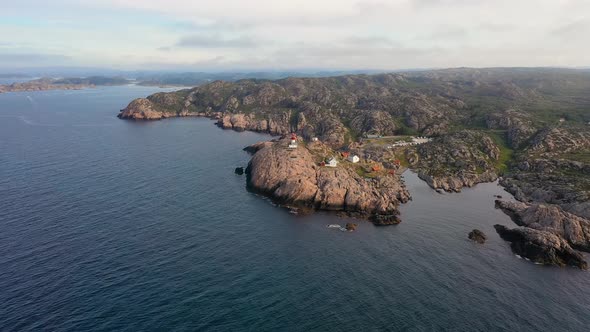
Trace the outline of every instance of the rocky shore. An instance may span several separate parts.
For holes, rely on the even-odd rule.
[[[556,205],[533,204],[496,200],[496,207],[505,212],[520,227],[512,230],[500,225],[495,226],[500,236],[512,243],[511,247],[515,253],[539,263],[553,265],[571,265],[586,269],[587,265],[583,256],[575,250],[590,252],[590,220],[578,216],[565,211],[560,207]]]
[[[4,85],[0,85],[0,93],[5,92],[39,91],[52,90],[76,90],[95,87],[95,86],[114,85],[122,85],[130,83],[127,79],[119,77],[90,76],[92,77],[76,78],[43,78],[31,80],[26,82],[16,83]]]
[[[329,155],[337,155],[326,146],[319,142],[311,143],[306,147],[301,144],[295,149],[287,149],[288,140],[279,140],[258,145],[250,149],[255,152],[247,168],[248,180],[248,187],[254,191],[270,197],[278,203],[290,206],[300,206],[319,210],[342,211],[352,216],[366,218],[378,225],[396,224],[400,222],[398,208],[400,203],[408,202],[410,195],[399,176],[391,175],[386,172],[373,174],[370,178],[359,175],[355,169],[360,166],[342,160],[336,168],[320,166],[322,161]]]
[[[582,254],[576,251],[562,238],[550,232],[527,228],[522,228],[509,229],[502,225],[494,225],[495,229],[502,238],[511,243],[511,248],[515,254],[529,259],[534,262],[539,264],[563,266],[567,265],[577,267],[584,270],[589,267]]]
[[[94,87],[94,85],[88,84],[58,84],[52,79],[40,79],[22,83],[16,83],[5,85],[0,85],[0,93],[14,92],[33,91],[60,90],[78,90],[87,88]]]

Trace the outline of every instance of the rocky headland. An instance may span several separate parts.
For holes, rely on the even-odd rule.
[[[555,265],[571,265],[586,269],[587,267],[584,257],[575,250],[590,252],[590,220],[581,217],[565,211],[557,205],[533,204],[496,200],[496,207],[504,211],[520,227],[511,230],[503,226],[496,225],[496,229],[501,236],[512,243],[512,249],[518,254],[539,263]]]
[[[522,227],[520,228],[510,229],[502,225],[493,225],[501,238],[511,243],[511,249],[516,254],[539,264],[548,265],[566,266],[567,265],[577,267],[584,270],[589,267],[582,254],[576,251],[562,238],[550,232]]]
[[[33,91],[58,90],[77,90],[94,87],[100,85],[118,85],[127,84],[128,80],[121,78],[94,76],[95,77],[79,78],[63,78],[59,79],[51,78],[42,78],[20,83],[16,83],[4,85],[0,85],[0,93],[12,92]]]
[[[270,197],[280,204],[295,207],[305,207],[313,209],[344,212],[352,216],[366,218],[378,225],[396,224],[400,222],[398,208],[400,203],[408,202],[410,195],[399,176],[390,174],[385,170],[373,173],[370,178],[360,175],[358,171],[363,165],[350,163],[338,157],[339,162],[336,167],[324,166],[325,160],[339,155],[320,142],[313,142],[306,145],[301,144],[295,149],[288,149],[289,140],[282,139],[258,145],[250,150],[255,152],[247,168],[248,180],[248,187],[252,190]]]
[[[418,173],[419,177],[434,189],[442,189],[449,192],[460,192],[463,187],[471,187],[478,183],[495,181],[498,177],[496,168],[496,164],[500,157],[500,150],[493,140],[484,133],[468,130],[463,130],[455,133],[438,137],[429,143],[421,145],[414,149],[408,150],[406,154],[410,164]]]
[[[58,90],[78,90],[92,87],[94,85],[84,84],[56,84],[54,79],[40,79],[22,83],[16,83],[5,85],[0,85],[0,93],[12,92],[33,91]]]

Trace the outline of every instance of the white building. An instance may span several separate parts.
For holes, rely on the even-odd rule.
[[[313,137],[312,140],[312,142],[317,142],[318,140],[318,138],[317,137]]]
[[[348,157],[348,161],[352,162],[353,163],[357,163],[361,160],[360,159],[357,155],[351,155]]]
[[[335,157],[332,157],[326,164],[327,167],[337,167],[337,164],[338,162]]]

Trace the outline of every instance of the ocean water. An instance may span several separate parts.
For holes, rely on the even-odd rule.
[[[360,220],[357,232],[342,232],[326,226],[352,221],[324,213],[299,217],[246,190],[245,177],[232,174],[235,166],[245,166],[250,158],[241,148],[269,137],[261,134],[220,130],[210,120],[190,118],[148,122],[121,121],[114,116],[132,99],[163,89],[127,86],[71,91],[52,91],[0,94],[0,331],[443,331],[587,331],[590,324],[590,274],[575,269],[538,266],[515,256],[493,230],[493,224],[513,225],[509,218],[493,207],[494,193],[509,197],[497,184],[482,184],[458,194],[437,194],[410,172],[404,174],[414,200],[402,207],[402,224],[383,228]],[[482,246],[469,241],[466,234],[475,227],[484,231],[490,240]]]

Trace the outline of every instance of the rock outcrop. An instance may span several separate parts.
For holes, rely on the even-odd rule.
[[[473,241],[482,244],[484,244],[487,239],[486,235],[480,230],[476,229],[474,229],[468,234],[468,238]]]
[[[511,243],[511,247],[514,253],[518,255],[529,259],[534,262],[547,265],[554,265],[563,266],[567,265],[577,267],[587,270],[588,266],[582,254],[576,251],[562,238],[550,232],[529,228],[522,227],[513,229],[509,229],[502,225],[493,225],[501,238]]]
[[[523,112],[514,109],[510,109],[500,113],[493,113],[488,115],[486,119],[486,124],[489,129],[499,129],[506,130],[506,132],[508,143],[513,149],[517,149],[533,135],[536,131],[531,119],[531,116]]]
[[[520,201],[532,203],[555,204],[567,211],[587,219],[590,219],[590,165],[588,157],[590,156],[590,130],[581,126],[561,126],[557,127],[549,127],[539,131],[531,140],[530,145],[518,155],[514,162],[515,167],[499,182]]]
[[[560,207],[556,205],[544,204],[528,204],[520,202],[516,202],[496,200],[496,206],[509,215],[517,225],[552,233],[566,240],[572,247],[576,249],[590,252],[590,220],[585,219],[565,211]]]
[[[172,113],[164,112],[156,110],[155,106],[149,99],[145,98],[140,98],[134,100],[123,110],[118,114],[118,117],[123,119],[146,120],[156,120],[169,117],[174,116]]]
[[[495,165],[500,156],[499,148],[490,137],[482,133],[465,130],[456,133],[439,137],[433,141],[419,146],[415,152],[409,151],[408,159],[413,167],[417,169],[419,177],[425,181],[434,189],[441,189],[451,192],[459,192],[464,187],[471,187],[477,183],[494,181],[498,178]]]
[[[248,180],[248,187],[252,190],[270,197],[279,203],[290,206],[303,206],[321,210],[344,211],[352,215],[367,218],[371,220],[399,220],[398,205],[409,200],[410,195],[399,177],[385,174],[371,178],[362,177],[355,170],[356,165],[343,162],[336,168],[318,166],[324,157],[309,150],[322,151],[326,155],[334,152],[320,143],[310,143],[310,149],[300,146],[295,149],[287,149],[288,140],[279,140],[260,148],[254,155],[247,168]],[[313,144],[321,146],[313,148]]]
[[[346,223],[345,228],[348,231],[355,231],[358,225],[354,223]]]

